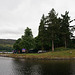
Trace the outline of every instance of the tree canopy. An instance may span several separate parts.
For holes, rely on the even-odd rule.
[[[18,49],[22,50],[24,47],[28,53],[28,51],[29,49],[33,49],[34,47],[34,41],[31,29],[27,27],[25,30],[24,35],[19,39],[18,39],[14,45],[14,48],[17,50]]]
[[[37,35],[34,39],[33,36],[31,29],[27,27],[25,30],[24,35],[22,35],[22,37],[16,41],[15,45],[14,43],[14,47],[17,51],[18,49],[22,50],[20,49],[25,48],[28,52],[28,50],[33,49],[40,50],[38,49],[46,50],[50,50],[55,51],[53,50],[57,47],[62,47],[64,46],[66,48],[72,46],[72,44],[75,44],[71,42],[74,42],[70,39],[73,37],[73,33],[71,32],[75,31],[75,26],[70,26],[70,23],[74,21],[75,19],[74,20],[70,20],[69,12],[67,11],[66,10],[64,16],[62,13],[60,18],[59,16],[58,18],[58,13],[56,13],[56,12],[53,7],[52,10],[49,12],[47,16],[46,16],[43,14],[41,18],[39,27],[38,36]]]
[[[48,47],[50,47],[51,49],[50,45],[51,47],[52,45],[52,51],[54,51],[54,47],[59,46],[57,47],[61,46],[65,46],[63,47],[67,48],[69,42],[72,36],[70,35],[73,35],[71,29],[70,31],[70,27],[73,27],[72,28],[74,31],[74,27],[75,26],[70,26],[70,22],[73,22],[71,21],[73,20],[70,21],[70,16],[68,14],[70,13],[66,11],[64,15],[62,13],[60,18],[59,16],[58,18],[58,15],[54,9],[53,9],[48,13],[48,17],[47,15],[45,18],[43,14],[42,18],[40,22],[39,31],[39,35],[38,35],[40,39],[40,42],[42,42],[41,46],[42,45],[43,47],[47,41],[48,45],[47,43]],[[46,40],[46,42],[44,41]]]

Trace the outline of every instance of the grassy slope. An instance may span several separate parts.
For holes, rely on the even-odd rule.
[[[37,53],[38,54],[28,53],[28,54],[5,54],[6,56],[8,56],[8,57],[16,57],[16,58],[29,58],[29,59],[70,59],[71,58],[72,59],[72,58],[75,59],[75,49],[74,50],[66,50],[66,51],[47,52],[47,53],[41,53],[39,54]],[[4,54],[3,55],[4,55]]]

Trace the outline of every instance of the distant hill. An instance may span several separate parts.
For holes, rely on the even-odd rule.
[[[0,39],[0,44],[9,44],[13,45],[14,44],[16,40],[10,39]]]
[[[0,51],[12,51],[13,49],[13,45],[16,41],[17,40],[9,39],[0,39]]]

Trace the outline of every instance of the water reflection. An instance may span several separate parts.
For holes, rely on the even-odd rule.
[[[0,75],[75,75],[75,60],[32,60],[18,59],[10,58],[0,57]]]
[[[29,60],[21,59],[17,59],[13,60],[13,63],[11,63],[15,66],[13,66],[15,74],[20,75],[42,75],[41,72],[41,67],[38,63],[37,65],[36,63]]]
[[[0,57],[0,75],[14,75],[13,72],[11,62],[12,64],[12,58],[10,58]]]
[[[70,69],[71,67],[70,71],[70,75],[75,75],[75,61],[72,61],[71,64]]]
[[[61,75],[59,74],[64,75],[71,75],[72,74],[71,71],[71,62],[69,61],[58,61],[52,60],[54,61],[48,60],[50,61],[46,60],[47,61],[41,60],[37,60],[39,61],[33,60],[34,61],[30,60],[26,60],[22,59],[24,60],[20,59],[22,60],[18,59],[20,60],[14,60],[14,64],[16,64],[15,68],[14,66],[16,72],[20,72],[19,71],[23,74],[21,75]],[[19,67],[20,68],[16,69],[18,64]],[[18,69],[19,69],[19,70],[18,71]]]

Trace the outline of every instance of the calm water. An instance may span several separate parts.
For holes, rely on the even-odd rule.
[[[75,75],[75,60],[57,60],[59,61],[55,60],[32,60],[18,59],[4,57],[0,57],[0,75]]]

